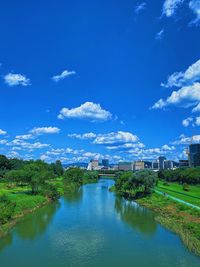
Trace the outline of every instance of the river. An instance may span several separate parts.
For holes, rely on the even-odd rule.
[[[59,202],[48,205],[27,216],[19,223],[13,229],[10,234],[0,240],[0,267],[64,267],[155,267],[200,267],[200,258],[190,253],[182,243],[178,236],[161,226],[155,221],[153,212],[139,206],[135,203],[117,197],[112,193],[107,190],[114,182],[108,179],[100,179],[98,183],[85,185],[83,187],[72,194],[62,197]]]

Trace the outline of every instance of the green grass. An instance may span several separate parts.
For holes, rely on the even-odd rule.
[[[164,196],[153,193],[152,195],[145,198],[139,199],[136,201],[140,204],[155,211],[155,216],[156,220],[164,226],[176,233],[180,236],[182,240],[189,249],[194,252],[198,255],[200,255],[200,211],[196,209],[190,208],[190,207],[180,203],[178,203]]]
[[[30,192],[31,188],[27,186],[12,186],[7,183],[0,182],[0,196],[3,195],[4,195],[11,201],[15,203],[16,203],[15,212],[14,210],[13,218],[17,217],[22,214],[28,212],[26,211],[31,210],[45,203],[47,200],[44,196],[40,195],[31,195]]]
[[[164,192],[172,196],[180,199],[195,205],[200,206],[200,185],[189,185],[189,191],[185,191],[183,190],[183,186],[177,183],[169,183],[169,185],[164,185],[162,181],[158,181],[158,186],[155,188],[160,191]]]

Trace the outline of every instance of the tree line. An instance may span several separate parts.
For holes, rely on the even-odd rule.
[[[142,170],[137,172],[133,172],[131,171],[122,173],[118,173],[118,177],[115,183],[115,185],[114,189],[118,194],[123,196],[125,197],[138,198],[146,196],[152,193],[155,186],[158,180],[157,175],[155,172],[148,170]]]
[[[162,170],[158,172],[158,176],[159,178],[168,182],[177,182],[182,184],[186,183],[187,184],[200,184],[200,168],[196,167],[198,168],[178,168],[174,170]]]
[[[63,167],[60,161],[58,160],[54,163],[49,164],[41,160],[32,160],[28,161],[14,158],[10,159],[3,155],[0,155],[0,185],[4,186],[3,190],[0,189],[0,224],[3,224],[7,222],[12,218],[14,213],[16,209],[17,203],[10,198],[9,194],[12,193],[13,188],[24,188],[23,193],[28,195],[35,196],[40,195],[52,201],[57,200],[60,196],[57,183],[59,177],[59,182],[65,193],[65,188],[76,188],[86,183],[96,182],[98,178],[98,173],[94,171],[89,171],[83,170],[79,168],[70,168],[66,170]],[[10,193],[3,193],[9,191]]]

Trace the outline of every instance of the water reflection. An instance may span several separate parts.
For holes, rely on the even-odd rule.
[[[12,244],[13,239],[13,235],[10,233],[8,234],[4,237],[1,238],[0,247],[0,251],[1,251],[6,247]]]
[[[21,223],[16,226],[15,230],[18,236],[22,239],[32,240],[41,235],[44,233],[47,227],[51,222],[56,211],[59,207],[60,206],[59,202],[55,202],[40,209],[35,213],[28,215]]]
[[[74,192],[69,192],[64,195],[63,198],[66,202],[71,203],[77,203],[81,201],[83,196],[83,190],[81,186],[80,188],[76,188],[72,191]]]
[[[138,205],[135,202],[127,201],[125,199],[118,197],[116,197],[115,204],[115,209],[120,216],[121,219],[127,224],[135,230],[136,230],[145,235],[150,237],[156,234],[157,225],[155,221],[153,213],[146,209]]]
[[[33,240],[44,233],[47,227],[51,222],[56,211],[59,207],[60,206],[59,202],[55,202],[48,205],[39,209],[35,212],[31,214],[26,215],[19,224],[16,225],[13,232],[11,232],[1,239],[0,246],[0,251],[7,247],[11,245],[13,240],[13,236],[16,234],[18,236],[22,239],[27,240]]]

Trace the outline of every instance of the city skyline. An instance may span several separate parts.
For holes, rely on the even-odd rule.
[[[125,2],[119,1],[87,1],[76,3],[62,0],[58,3],[40,2],[34,1],[13,3],[11,11],[8,3],[2,3],[0,13],[1,42],[0,49],[0,153],[10,157],[20,157],[26,159],[40,159],[50,162],[59,159],[64,163],[88,162],[92,158],[107,158],[110,162],[142,160],[153,160],[161,156],[174,160],[187,158],[186,149],[190,143],[200,143],[200,56],[199,52],[200,42],[199,36],[200,26],[200,2],[195,0],[183,1],[178,0],[140,1],[129,0]]]

